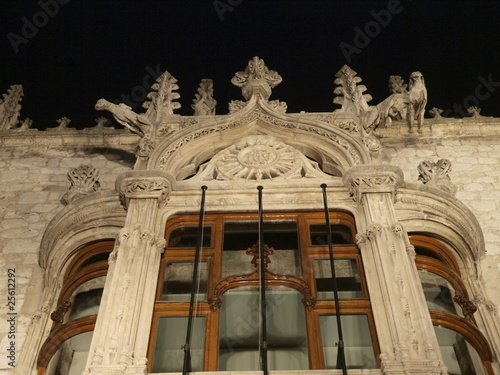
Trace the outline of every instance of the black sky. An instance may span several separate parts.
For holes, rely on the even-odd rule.
[[[96,117],[110,114],[94,111],[94,105],[100,97],[112,101],[128,96],[139,112],[144,87],[152,83],[151,75],[167,70],[178,79],[181,107],[176,113],[190,116],[192,102],[201,78],[213,78],[218,114],[226,114],[229,100],[242,100],[241,91],[229,82],[235,72],[243,70],[254,55],[263,58],[269,68],[278,72],[284,81],[274,89],[271,98],[287,102],[289,112],[328,112],[340,107],[332,103],[335,73],[346,63],[358,73],[374,99],[368,104],[375,105],[388,96],[388,79],[390,75],[401,75],[407,83],[410,72],[421,71],[425,78],[429,98],[427,108],[438,107],[449,111],[449,117],[462,117],[459,106],[480,104],[482,115],[500,117],[500,48],[498,40],[500,1],[433,1],[415,0],[363,1],[259,1],[255,0],[155,1],[12,0],[0,2],[0,93],[4,94],[12,84],[23,84],[25,95],[22,102],[21,118],[30,117],[37,128],[55,127],[59,118],[66,116],[72,120],[70,127],[94,127]],[[372,34],[368,40],[360,40],[358,29]],[[340,47],[358,49],[346,58]],[[35,24],[35,29],[28,27],[27,23]]]

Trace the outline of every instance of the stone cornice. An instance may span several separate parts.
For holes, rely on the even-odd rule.
[[[367,193],[390,193],[394,196],[397,189],[403,185],[404,179],[403,172],[399,167],[388,165],[361,165],[359,166],[355,166],[349,169],[344,176],[343,180],[345,185],[349,190],[350,194],[359,205],[361,201],[362,194]]]

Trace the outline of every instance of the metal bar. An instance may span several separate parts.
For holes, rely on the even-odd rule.
[[[341,362],[340,363],[343,375],[347,375],[347,369],[344,349],[344,345],[340,312],[340,306],[339,302],[337,282],[334,264],[334,258],[332,242],[332,236],[331,229],[329,212],[327,203],[326,184],[321,184],[323,195],[324,207],[327,231],[327,239],[329,251],[330,264],[332,276],[332,283],[334,296],[334,300],[336,313],[338,334],[339,337],[338,346],[337,363]]]
[[[265,264],[264,257],[264,246],[263,225],[262,202],[262,193],[263,187],[258,185],[258,201],[259,231],[259,255],[260,277],[260,281],[261,317],[261,322],[262,336],[260,346],[262,366],[263,375],[268,375],[267,337],[267,327],[266,304]]]
[[[208,188],[204,185],[201,187],[202,191],[202,195],[200,209],[198,232],[193,271],[193,279],[192,283],[190,301],[186,339],[184,347],[184,357],[183,370],[182,374],[185,375],[191,371],[192,371],[190,346],[193,317],[193,313],[195,301],[194,302],[197,286],[198,272],[198,268],[201,249],[203,241],[203,228],[205,205],[205,193]]]

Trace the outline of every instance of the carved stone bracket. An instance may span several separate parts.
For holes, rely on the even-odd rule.
[[[157,199],[160,207],[165,206],[168,202],[170,194],[172,190],[172,178],[164,172],[152,171],[134,171],[132,172],[128,172],[118,177],[116,184],[116,190],[119,192],[121,201],[125,208],[128,208],[130,199]]]
[[[388,165],[363,165],[353,167],[346,172],[343,179],[344,184],[348,187],[350,195],[358,204],[361,204],[362,195],[366,193],[391,193],[394,200],[397,188],[401,186],[404,180],[403,173],[399,167]]]

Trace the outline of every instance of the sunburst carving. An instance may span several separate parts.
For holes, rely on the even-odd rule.
[[[193,179],[208,180],[212,179],[221,180],[266,180],[307,178],[325,176],[316,163],[311,161],[296,149],[281,142],[270,136],[258,135],[246,137],[215,155]]]

